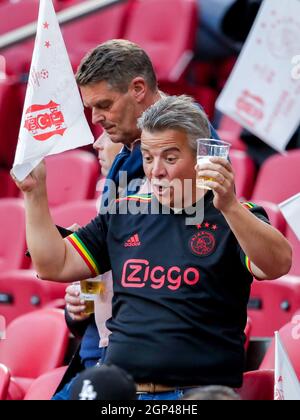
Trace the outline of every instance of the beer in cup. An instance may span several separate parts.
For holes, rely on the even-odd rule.
[[[85,302],[86,310],[85,308],[84,314],[93,314],[95,309],[94,303],[96,299],[97,296],[104,292],[105,286],[104,282],[101,280],[101,276],[96,277],[98,278],[84,280],[80,282],[81,295],[80,296]]]
[[[200,170],[203,165],[210,162],[211,157],[220,157],[228,160],[230,145],[231,147],[230,143],[224,142],[220,140],[212,139],[200,138],[202,139],[197,139],[197,170]],[[211,188],[205,182],[214,180],[212,178],[204,177],[200,177],[197,175],[196,183],[197,187],[202,189],[211,190]]]

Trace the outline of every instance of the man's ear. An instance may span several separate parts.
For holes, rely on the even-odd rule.
[[[137,77],[133,79],[130,84],[129,89],[132,95],[138,103],[140,103],[144,100],[147,90],[147,85],[145,79],[142,77]]]

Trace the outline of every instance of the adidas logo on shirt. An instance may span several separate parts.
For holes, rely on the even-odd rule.
[[[125,242],[124,246],[127,247],[136,247],[141,245],[141,242],[140,242],[138,234],[133,235],[130,239],[129,239]]]

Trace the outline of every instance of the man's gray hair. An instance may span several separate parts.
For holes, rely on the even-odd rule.
[[[209,138],[211,137],[209,122],[207,117],[203,110],[199,107],[191,97],[184,95],[180,96],[165,96],[145,111],[138,120],[138,128],[152,133],[158,131],[162,131],[170,129],[177,130],[184,132],[187,134],[191,148],[196,152],[197,150],[196,138]]]
[[[84,86],[98,83],[104,81],[108,83],[111,87],[123,93],[127,92],[130,82],[136,77],[142,77],[154,93],[157,89],[157,81],[151,60],[144,50],[136,44],[127,40],[110,40],[101,44],[88,53],[83,59],[80,64],[76,74],[76,80],[79,86]]]

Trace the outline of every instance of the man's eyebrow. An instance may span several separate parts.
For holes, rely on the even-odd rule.
[[[101,107],[109,105],[112,102],[108,99],[102,99],[104,100],[99,100],[94,103],[89,104],[85,103],[84,104],[84,105],[86,108]]]
[[[162,150],[163,153],[174,152],[180,152],[180,149],[177,147],[173,146],[168,148],[166,148]],[[141,146],[141,151],[145,151],[146,152],[151,150],[151,147],[149,147],[149,148],[142,145]]]
[[[111,103],[111,100],[109,99],[105,99],[101,100],[98,100],[95,104],[95,106],[101,107]]]
[[[163,148],[163,153],[170,152],[180,152],[180,151],[179,147],[177,147],[173,146],[175,147],[171,147],[164,149]]]

